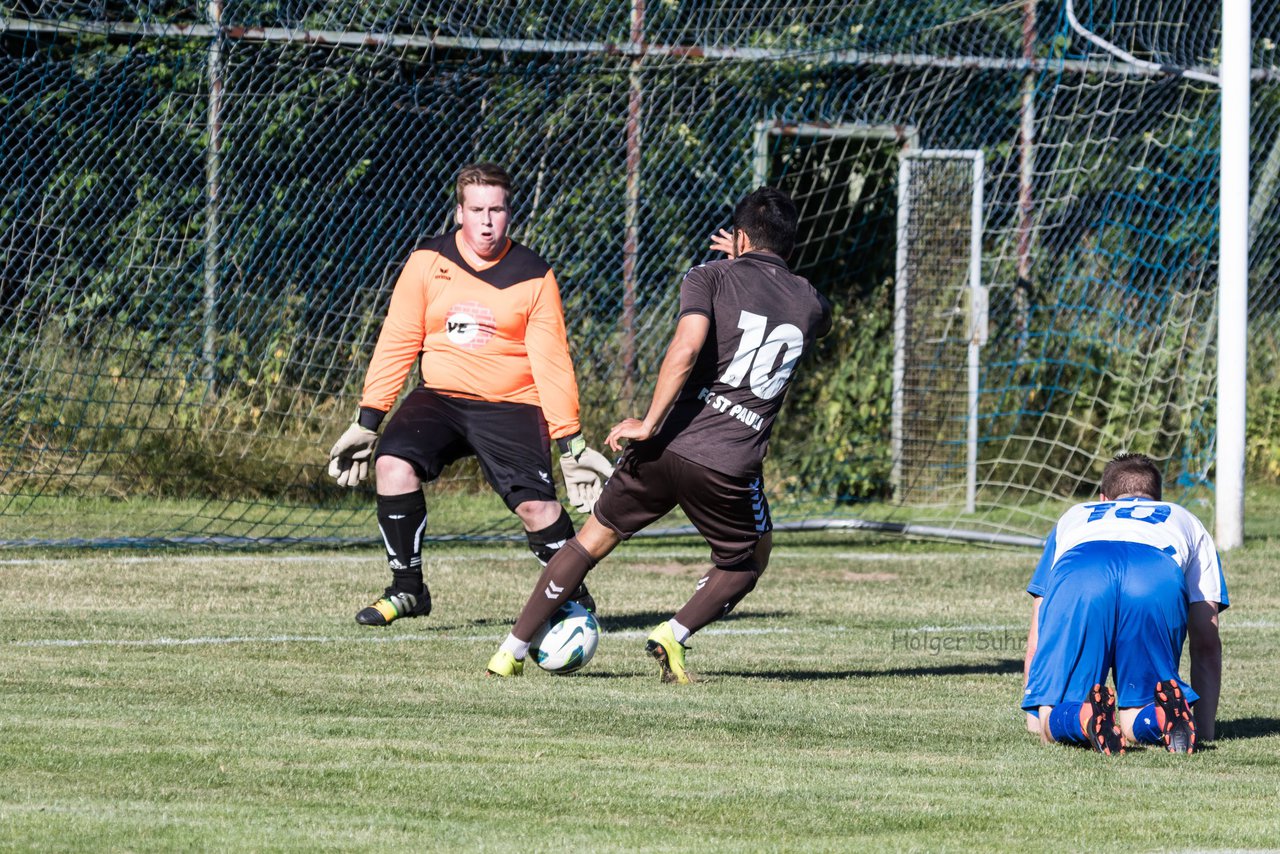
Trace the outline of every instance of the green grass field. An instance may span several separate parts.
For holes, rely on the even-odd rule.
[[[865,536],[780,536],[771,570],[734,615],[695,637],[688,664],[702,680],[694,686],[662,685],[643,649],[643,636],[687,597],[705,565],[705,550],[687,541],[650,540],[626,545],[591,576],[607,629],[594,662],[575,676],[555,677],[532,668],[522,680],[487,680],[482,669],[535,581],[534,562],[521,547],[435,548],[428,557],[436,613],[384,629],[359,628],[351,617],[384,583],[382,559],[375,550],[280,554],[76,554],[64,559],[5,555],[0,567],[0,849],[45,851],[424,850],[508,851],[1189,850],[1280,847],[1280,694],[1274,652],[1280,642],[1280,593],[1270,539],[1255,540],[1226,559],[1234,606],[1223,617],[1226,668],[1217,743],[1189,758],[1148,749],[1110,760],[1083,749],[1039,746],[1025,731],[1018,711],[1028,598],[1021,592],[1036,557],[1028,551],[946,547]]]

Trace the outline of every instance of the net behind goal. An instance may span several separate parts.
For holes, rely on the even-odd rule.
[[[905,504],[955,504],[962,499],[967,513],[976,511],[978,414],[981,345],[985,343],[987,301],[981,279],[983,156],[981,151],[924,150],[904,152],[898,174],[898,240],[895,279],[894,382],[892,437],[893,463],[892,482],[894,498]]]
[[[417,238],[450,227],[452,175],[477,158],[507,163],[518,182],[514,235],[553,261],[562,288],[590,442],[644,404],[674,320],[679,282],[743,193],[764,182],[788,189],[801,208],[802,239],[793,262],[836,306],[835,329],[807,363],[778,424],[765,475],[781,527],[830,523],[1033,543],[1065,503],[1088,493],[1113,452],[1142,450],[1162,460],[1173,496],[1211,509],[1218,90],[1212,79],[1220,22],[1206,4],[1122,2],[1072,10],[1056,2],[797,2],[670,4],[620,2],[389,4],[91,4],[40,0],[0,8],[0,543],[7,545],[367,543],[374,535],[371,491],[342,492],[325,476],[326,450],[351,418],[393,281]],[[1255,14],[1255,329],[1274,335],[1276,107],[1280,104],[1267,46],[1280,13]],[[462,464],[431,488],[429,537],[509,537],[518,527],[472,467]]]

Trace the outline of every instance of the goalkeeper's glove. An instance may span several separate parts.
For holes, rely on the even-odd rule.
[[[378,437],[377,432],[354,422],[343,434],[330,450],[329,474],[336,479],[338,485],[345,487],[355,487],[368,476],[369,465]]]
[[[613,467],[605,456],[587,446],[580,433],[568,438],[557,440],[562,451],[560,461],[569,502],[579,513],[589,513],[601,493],[604,481],[613,474]]]

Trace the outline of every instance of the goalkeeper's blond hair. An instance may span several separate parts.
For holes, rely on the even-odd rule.
[[[510,176],[502,167],[490,162],[482,162],[464,166],[458,174],[456,181],[456,197],[458,206],[463,204],[465,188],[471,186],[498,186],[504,190],[509,201],[512,191],[512,180]]]

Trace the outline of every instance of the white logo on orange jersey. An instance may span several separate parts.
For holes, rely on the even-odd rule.
[[[480,302],[457,303],[451,307],[446,317],[446,335],[453,344],[466,349],[473,350],[483,347],[493,336],[496,326],[496,320],[491,310]]]

